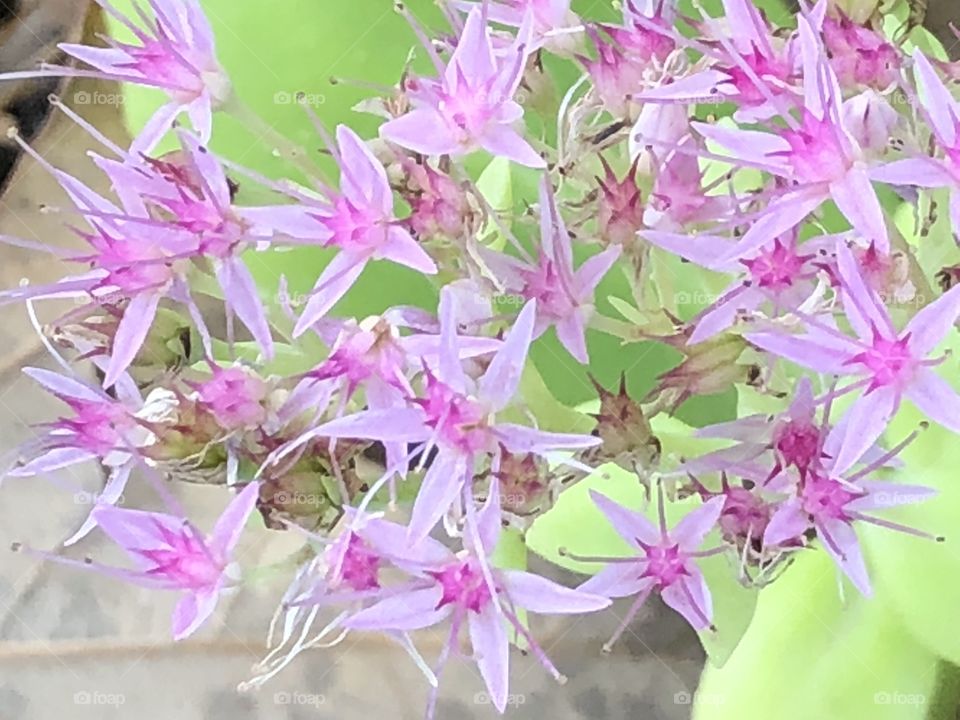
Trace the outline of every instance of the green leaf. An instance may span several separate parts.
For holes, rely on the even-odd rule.
[[[744,718],[776,717],[780,720],[917,720],[923,717],[935,691],[937,658],[913,640],[882,600],[852,597],[846,607],[840,602],[834,564],[823,551],[804,552],[775,583],[762,590],[755,616],[740,645],[723,668],[706,667],[695,698],[694,720],[740,720]]]

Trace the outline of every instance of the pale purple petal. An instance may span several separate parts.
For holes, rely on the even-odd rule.
[[[437,609],[442,596],[442,590],[438,584],[430,587],[414,590],[386,598],[347,618],[343,622],[344,627],[355,630],[417,630],[433,626],[441,622],[450,612],[450,605]]]
[[[870,178],[875,181],[897,186],[914,186],[928,188],[935,188],[953,185],[955,181],[942,164],[933,158],[925,157],[898,160],[870,169]]]
[[[527,426],[523,426],[510,423],[498,423],[493,429],[500,442],[510,451],[516,453],[530,453],[543,454],[554,450],[569,449],[573,450],[589,448],[600,444],[600,439],[589,435],[547,432]]]
[[[647,545],[654,545],[660,543],[662,539],[660,530],[643,514],[626,508],[602,494],[591,489],[590,494],[593,501],[603,513],[616,531],[633,546],[637,546],[638,541]]]
[[[404,229],[400,227],[392,226],[387,231],[387,240],[378,250],[378,256],[413,269],[425,274],[432,275],[437,273],[437,267],[434,261],[415,239]]]
[[[719,496],[706,502],[701,506],[685,515],[670,532],[670,537],[674,540],[684,549],[688,551],[695,551],[703,541],[706,536],[715,526],[725,504],[725,497]]]
[[[75,398],[82,400],[94,402],[103,402],[108,401],[107,397],[80,381],[46,369],[30,367],[26,367],[21,371],[26,375],[51,392],[62,397]]]
[[[866,342],[872,342],[874,328],[894,335],[895,331],[888,314],[876,294],[866,283],[861,273],[860,266],[847,244],[840,242],[837,249],[837,266],[842,285],[842,298],[846,316],[857,335]]]
[[[478,397],[489,404],[494,411],[502,409],[511,401],[516,393],[526,361],[532,337],[537,305],[536,300],[531,300],[524,306],[506,337],[502,346],[492,360],[478,384]]]
[[[853,166],[842,179],[836,180],[830,185],[830,194],[839,209],[850,224],[869,242],[874,242],[879,250],[886,253],[889,248],[889,238],[881,206],[866,169],[860,166]]]
[[[115,334],[109,362],[104,379],[104,387],[111,387],[116,383],[120,375],[127,369],[141,349],[155,318],[161,295],[154,293],[141,293],[133,298],[127,306]]]
[[[250,482],[230,502],[218,519],[210,535],[210,541],[211,547],[226,557],[230,554],[240,537],[249,518],[257,503],[259,492],[259,482]]]
[[[941,143],[947,147],[953,147],[957,144],[956,123],[957,119],[960,115],[960,108],[934,68],[918,47],[913,54],[915,77],[920,90],[920,100]]]
[[[555,327],[558,339],[567,351],[579,362],[585,365],[589,363],[589,359],[585,333],[585,324],[579,311],[574,313],[556,322]]]
[[[381,137],[400,146],[421,154],[432,156],[461,153],[462,149],[442,115],[433,108],[424,107],[413,110],[382,125],[379,132]]]
[[[850,370],[847,361],[859,352],[860,348],[851,340],[847,340],[814,330],[804,335],[783,334],[763,332],[748,333],[744,336],[749,342],[766,351],[802,366],[823,373],[846,375]]]
[[[470,613],[468,617],[468,629],[475,660],[486,685],[492,701],[497,710],[502,713],[506,706],[508,689],[509,659],[509,643],[503,617],[497,612],[495,604],[488,603],[480,613]]]
[[[655,579],[648,577],[641,577],[647,565],[642,562],[613,562],[606,566],[578,587],[580,592],[612,598],[628,597],[649,591],[655,583]]]
[[[415,542],[427,536],[457,499],[465,481],[467,471],[465,458],[461,456],[451,456],[441,453],[426,472],[413,507],[408,529],[410,540]]]
[[[694,569],[688,577],[682,577],[661,590],[661,597],[666,604],[681,614],[695,630],[704,630],[709,628],[712,622],[713,611],[711,594],[701,573]]]
[[[480,146],[494,156],[503,157],[525,166],[536,169],[545,168],[547,163],[522,136],[519,132],[506,125],[491,125],[477,141]]]
[[[131,463],[126,463],[112,470],[103,489],[97,498],[97,505],[115,505],[122,496],[131,473],[133,467]],[[96,527],[96,519],[91,512],[77,532],[63,542],[64,546],[70,546],[86,536],[92,530]]]
[[[862,594],[868,597],[872,595],[871,585],[859,542],[856,534],[852,526],[841,520],[830,519],[817,522],[817,530],[824,548],[833,559],[837,565],[848,577]]]
[[[850,407],[844,417],[844,431],[843,439],[831,463],[831,470],[838,475],[844,473],[863,457],[864,453],[879,439],[889,423],[899,404],[899,394],[895,387],[881,387],[858,398]]]
[[[960,435],[960,397],[952,387],[932,369],[928,367],[919,368],[913,382],[906,392],[908,398],[933,421]]]
[[[960,286],[955,286],[935,301],[926,306],[915,315],[906,326],[904,333],[910,335],[909,347],[913,355],[918,358],[924,357],[937,347],[952,330],[960,314]]]
[[[219,589],[212,589],[199,592],[193,592],[185,594],[176,605],[173,613],[172,628],[174,640],[181,640],[191,635],[208,619],[215,609],[218,599]]]
[[[256,283],[243,261],[238,256],[221,260],[216,272],[218,281],[223,289],[226,302],[229,307],[249,330],[260,347],[265,359],[270,360],[275,352],[270,328],[265,309],[260,299]]]
[[[333,306],[341,299],[360,276],[368,260],[367,256],[358,256],[342,251],[328,264],[318,279],[310,298],[294,329],[294,337],[299,337],[315,322],[326,315]]]
[[[811,521],[808,513],[803,510],[802,502],[797,498],[792,498],[781,503],[770,519],[763,536],[763,545],[768,546],[776,546],[799,539],[811,526]]]
[[[24,464],[13,468],[7,473],[7,477],[26,477],[38,475],[71,466],[81,462],[97,458],[97,454],[78,448],[64,447],[62,448],[54,448]]]
[[[568,588],[539,575],[519,570],[505,570],[500,573],[507,595],[515,604],[532,612],[543,614],[562,614],[591,612],[602,609],[610,605],[610,600],[606,597]]]

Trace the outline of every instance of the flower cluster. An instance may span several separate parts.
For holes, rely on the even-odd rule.
[[[128,148],[117,147],[67,107],[66,112],[104,146],[93,159],[114,190],[107,198],[38,157],[70,198],[70,227],[88,249],[65,256],[82,269],[47,286],[24,285],[0,293],[3,303],[73,298],[78,304],[42,329],[61,370],[24,370],[68,408],[10,461],[7,477],[52,477],[78,462],[99,462],[109,477],[88,518],[67,543],[101,531],[129,554],[135,570],[71,560],[23,546],[44,557],[182,594],[172,626],[178,640],[201,627],[223,591],[262,576],[237,570],[237,543],[255,509],[268,530],[298,534],[304,547],[282,566],[292,576],[273,623],[283,628],[247,687],[266,682],[305,649],[359,632],[381,632],[405,648],[430,683],[432,716],[441,668],[467,641],[496,709],[506,708],[511,636],[563,680],[537,641],[527,613],[564,614],[601,611],[615,598],[633,598],[617,638],[653,592],[703,634],[722,633],[703,566],[712,556],[729,555],[739,583],[756,589],[774,580],[794,554],[822,547],[859,592],[871,594],[869,571],[856,531],[866,523],[939,541],[943,538],[884,517],[885,510],[930,498],[932,490],[882,479],[918,432],[888,440],[888,427],[905,400],[949,432],[960,433],[960,398],[943,375],[955,362],[947,349],[960,314],[956,237],[960,241],[960,105],[949,88],[960,67],[902,46],[873,21],[855,21],[824,0],[774,25],[748,0],[723,0],[723,16],[683,16],[670,0],[624,0],[620,19],[579,17],[565,1],[451,2],[435,38],[409,15],[433,72],[405,71],[391,94],[357,107],[385,118],[374,141],[341,124],[332,131],[306,106],[337,177],[297,159],[290,179],[272,180],[209,149],[216,113],[241,112],[197,0],[150,0],[150,11],[131,19],[99,0],[133,35],[106,48],[64,46],[76,67],[45,66],[27,75],[91,76],[157,88],[169,99]],[[592,383],[593,402],[568,408],[530,356],[537,344],[560,365],[596,369],[600,334],[672,348],[683,357],[642,396]],[[596,573],[575,589],[505,560],[501,550],[561,511],[567,489],[614,473],[646,491],[643,506],[627,507],[592,485],[583,533],[531,548],[557,562]],[[374,317],[343,317],[337,306],[373,261],[411,269],[436,291],[432,309],[388,303]],[[330,259],[296,302],[284,280],[276,290],[258,284],[249,268],[290,247],[325,248]],[[687,433],[681,449],[657,429],[687,402],[736,390],[741,412]],[[168,489],[171,481],[221,485],[232,498],[209,536],[195,528]],[[114,506],[129,482],[147,482],[168,504],[168,514]],[[414,632],[442,624],[449,638],[435,659],[421,657]],[[602,522],[623,539],[618,553],[579,553]],[[505,186],[536,189],[507,208],[494,197]],[[490,162],[479,178],[466,156]]]

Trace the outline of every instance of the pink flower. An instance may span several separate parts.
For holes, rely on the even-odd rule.
[[[529,32],[524,33],[508,50],[495,54],[485,15],[478,7],[469,11],[463,32],[440,80],[418,80],[416,91],[410,93],[414,106],[413,110],[380,126],[381,137],[405,148],[426,155],[462,155],[481,148],[496,156],[503,156],[528,167],[541,168],[546,164],[514,127],[523,117],[523,109],[513,98],[519,85],[529,49]]]
[[[932,419],[960,434],[960,396],[932,369],[943,359],[929,359],[929,355],[952,329],[960,314],[960,287],[953,289],[917,313],[901,332],[895,328],[888,312],[874,291],[867,286],[851,251],[844,243],[838,249],[838,269],[841,285],[840,291],[847,319],[856,333],[853,339],[825,321],[808,320],[806,333],[798,335],[764,332],[748,333],[747,339],[762,349],[819,372],[851,377],[855,380],[842,391],[864,391],[849,409],[842,423],[849,435],[834,460],[836,472],[843,473],[880,437],[905,396]]]
[[[613,527],[637,552],[632,556],[604,559],[609,564],[580,586],[581,591],[614,598],[636,596],[628,612],[606,647],[612,646],[627,627],[652,592],[659,592],[664,602],[678,612],[698,631],[712,628],[712,602],[710,592],[695,560],[717,552],[699,550],[706,536],[716,525],[725,504],[723,497],[713,498],[686,516],[671,530],[666,526],[662,490],[658,492],[659,528],[643,515],[627,509],[599,493],[591,490],[591,496]]]
[[[490,568],[489,558],[497,543],[501,528],[499,491],[495,482],[487,501],[478,512],[464,539],[464,550],[456,554],[432,538],[424,538],[413,544],[403,542],[403,527],[395,526],[394,532],[384,532],[388,523],[384,523],[370,537],[375,548],[412,577],[381,600],[347,618],[343,625],[351,630],[411,631],[435,626],[449,619],[450,633],[434,670],[438,677],[451,652],[455,652],[461,630],[467,629],[475,661],[496,709],[503,713],[507,703],[509,676],[509,625],[527,641],[533,654],[556,679],[563,677],[549,660],[518,615],[519,610],[545,614],[574,614],[597,611],[610,605],[608,599],[585,591],[566,588],[540,576],[525,571]],[[427,717],[432,717],[436,699],[436,689],[431,694]]]
[[[323,200],[311,199],[309,193],[297,193],[295,204],[247,208],[241,211],[243,218],[252,225],[252,234],[265,236],[286,235],[298,241],[339,249],[338,253],[319,276],[293,333],[298,337],[325,314],[344,296],[371,260],[386,259],[426,274],[435,274],[436,264],[394,217],[394,198],[383,165],[375,158],[366,145],[351,129],[341,125],[336,130],[337,149],[331,148],[341,170],[340,191],[326,189]]]
[[[212,129],[212,112],[229,101],[232,93],[229,79],[216,58],[213,33],[198,0],[148,0],[152,13],[152,18],[137,7],[137,16],[143,25],[119,12],[109,0],[96,0],[101,7],[135,36],[135,42],[126,43],[108,38],[109,47],[103,48],[71,43],[60,43],[59,48],[86,66],[80,69],[46,64],[38,71],[26,71],[0,75],[0,80],[51,76],[94,77],[157,88],[167,93],[170,100],[158,110],[135,139],[131,149],[134,154],[149,154],[172,127],[177,117],[185,112],[204,143],[209,141]]]
[[[597,286],[619,257],[622,249],[618,246],[612,246],[588,259],[578,268],[574,270],[571,237],[559,212],[549,180],[545,176],[540,185],[540,235],[539,256],[535,266],[503,254],[486,253],[484,257],[502,280],[506,289],[536,303],[536,318],[533,337],[538,337],[550,327],[554,327],[561,342],[575,359],[585,364],[589,361],[586,340],[586,326],[594,310],[594,297]]]

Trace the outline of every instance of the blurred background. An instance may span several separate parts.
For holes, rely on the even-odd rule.
[[[72,479],[78,491],[57,493],[41,481],[7,481],[0,499],[0,720],[129,717],[166,720],[284,718],[420,718],[426,697],[426,684],[402,651],[379,640],[351,636],[338,646],[306,653],[261,691],[242,695],[235,688],[263,654],[267,625],[284,585],[270,583],[233,595],[220,605],[214,621],[188,641],[175,645],[169,641],[170,598],[5,551],[12,542],[27,539],[37,547],[53,548],[77,527],[102,479],[95,467],[86,467]],[[207,0],[204,4],[217,34],[221,58],[242,98],[282,132],[312,146],[313,132],[292,99],[297,92],[308,92],[317,113],[328,126],[347,120],[366,136],[374,134],[377,120],[349,109],[370,92],[330,77],[393,84],[415,39],[389,0]],[[625,608],[580,619],[547,624],[538,631],[547,652],[570,680],[559,689],[533,658],[513,654],[511,717],[681,719],[687,716],[703,659],[697,640],[678,618],[651,602],[610,656],[601,657],[601,644],[612,632]],[[136,124],[154,100],[91,81],[45,81],[0,85],[0,130],[15,126],[47,161],[106,191],[85,153],[97,145],[85,132],[47,105],[52,91],[121,145],[127,136],[126,121]],[[0,0],[0,71],[32,68],[40,60],[59,60],[56,43],[84,38],[91,43],[107,29],[99,9],[82,0]],[[54,417],[61,409],[19,374],[23,364],[48,364],[22,306],[0,307],[0,455],[33,436],[33,426]],[[0,133],[0,232],[63,247],[73,242],[57,209],[64,197],[46,171]],[[609,386],[626,368],[632,392],[639,395],[675,361],[668,350],[637,345],[624,350],[610,338],[590,337],[595,374]],[[340,310],[364,315],[396,302],[430,303],[430,293],[414,276],[374,267]],[[496,716],[470,663],[454,661],[447,668],[437,715],[439,720]],[[228,118],[217,126],[213,147],[233,160],[275,175],[283,171],[268,145]],[[0,288],[53,280],[64,270],[48,257],[0,244]],[[286,275],[295,293],[311,285],[323,260],[321,253],[291,254],[255,265],[264,284]],[[239,560],[252,565],[283,557],[294,545],[280,533],[249,534]],[[591,391],[582,370],[572,364],[539,367],[551,385],[568,388],[570,403],[586,398]],[[224,494],[216,488],[190,487],[182,491],[201,528],[223,507]],[[960,17],[958,0],[930,0],[927,26],[943,39],[952,38],[947,23]],[[707,421],[731,399],[719,398],[711,405],[686,410]],[[616,12],[606,0],[576,7],[594,16]],[[436,18],[435,7],[421,0],[408,5],[428,22]],[[125,504],[149,508],[155,501],[131,489]],[[81,551],[111,557],[93,535]],[[444,638],[424,637],[427,656]]]

